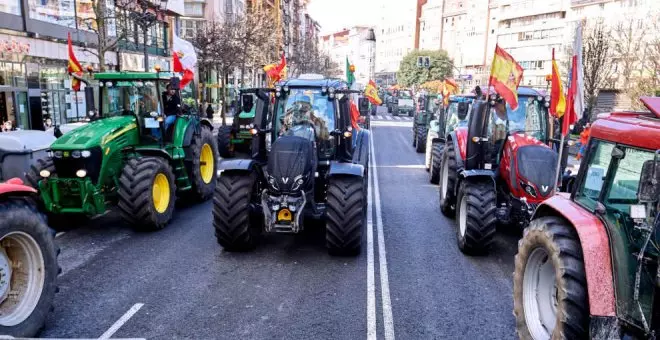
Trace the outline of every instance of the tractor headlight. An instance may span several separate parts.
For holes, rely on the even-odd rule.
[[[539,96],[538,94],[537,99],[539,101],[543,100],[543,98],[540,94]]]
[[[289,87],[285,85],[283,88],[284,93],[285,92],[288,92],[289,91]]]
[[[53,158],[54,156],[54,155],[53,151],[49,150],[47,151],[47,155],[49,158]]]
[[[537,193],[533,186],[528,184],[521,181],[520,184],[524,191],[528,194],[533,197],[537,197]]]
[[[550,102],[551,98],[550,96],[545,96],[545,100],[546,102]]]
[[[321,88],[322,95],[323,94],[325,95],[328,91],[328,87],[324,86]]]
[[[300,178],[296,179],[293,185],[291,190],[293,191],[297,191],[304,182],[304,178],[302,177],[298,177]]]
[[[544,104],[544,105],[547,109],[550,105],[550,102],[546,101]]]
[[[81,152],[77,150],[75,150],[71,152],[71,157],[74,158],[80,158],[81,156]]]
[[[277,96],[275,97],[280,97],[281,96],[281,92],[280,91],[276,91],[275,95]]]
[[[54,157],[57,158],[62,158],[63,156],[63,152],[61,151],[55,151],[54,153]]]
[[[91,151],[88,150],[84,150],[80,152],[81,156],[84,158],[89,158],[91,155]]]
[[[47,178],[51,175],[50,171],[43,169],[45,170],[41,170],[39,174],[40,174],[40,176],[44,178]]]
[[[336,91],[337,90],[333,87],[330,87],[328,90],[330,94],[334,94]]]
[[[279,186],[278,188],[275,178],[271,175],[270,177],[269,175],[268,181],[269,185],[275,190],[279,190]]]
[[[282,87],[280,86],[276,86],[275,88],[277,92],[281,92],[282,91]]]
[[[76,176],[80,178],[82,178],[86,176],[87,174],[86,170],[82,169],[81,169],[77,171],[76,172]]]

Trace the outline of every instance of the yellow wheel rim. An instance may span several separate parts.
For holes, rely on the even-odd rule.
[[[152,195],[154,207],[158,213],[162,213],[166,211],[169,205],[170,201],[170,185],[168,180],[166,176],[162,173],[158,173],[155,178],[153,183],[152,190]]]
[[[212,148],[209,144],[203,144],[200,155],[200,172],[203,182],[207,184],[211,182],[214,174],[213,172],[214,168],[214,160]]]

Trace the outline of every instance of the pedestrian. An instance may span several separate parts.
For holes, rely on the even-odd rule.
[[[206,109],[206,114],[208,119],[212,120],[213,119],[214,111],[212,106],[211,103],[209,103]]]
[[[578,153],[576,157],[577,160],[581,160],[581,159],[584,154],[585,153],[590,134],[590,123],[586,123],[584,130],[580,133],[580,141],[579,139],[580,148]]]

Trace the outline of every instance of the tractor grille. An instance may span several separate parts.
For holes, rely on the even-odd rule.
[[[542,197],[547,197],[554,186],[555,176],[555,171],[558,159],[557,153],[551,149],[543,146],[534,145],[520,147],[517,153],[518,157],[517,162],[517,168],[520,176],[533,183],[540,192]]]
[[[69,155],[68,157],[54,157],[53,159],[56,172],[58,177],[63,178],[76,178],[76,171],[83,169],[87,171],[87,176],[91,179],[93,183],[97,183],[102,163],[102,153],[101,148],[97,147],[89,150],[91,152],[91,156],[87,158],[74,158]]]

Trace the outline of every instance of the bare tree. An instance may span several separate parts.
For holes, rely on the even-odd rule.
[[[658,14],[653,24],[650,28],[652,30],[649,35],[650,37],[646,47],[647,49],[646,54],[647,58],[644,64],[645,69],[644,73],[648,75],[650,86],[654,92],[660,92],[660,14]]]
[[[612,76],[613,72],[613,63],[612,56],[613,52],[610,43],[610,31],[602,21],[598,21],[588,26],[584,33],[583,40],[583,61],[584,75],[585,101],[587,105],[587,112],[590,114],[596,102],[597,95],[599,90],[605,87],[608,81]]]
[[[641,19],[627,19],[618,23],[613,30],[610,40],[613,42],[612,46],[615,58],[617,62],[618,73],[622,82],[622,88],[627,89],[631,87],[631,82],[641,75],[640,73],[635,71],[641,70],[641,65],[645,59],[647,27],[645,21]]]
[[[270,11],[256,10],[248,10],[246,14],[237,18],[233,23],[233,28],[235,33],[236,43],[239,47],[240,69],[241,82],[244,81],[247,68],[259,68],[273,60],[278,55],[276,27],[272,24],[275,22],[274,14]]]
[[[86,48],[85,50],[98,58],[100,71],[105,71],[105,53],[109,51],[113,51],[117,49],[119,41],[124,40],[127,36],[127,24],[126,15],[127,11],[125,7],[128,0],[117,0],[117,3],[113,0],[96,0],[92,1],[93,17],[83,18],[81,20],[86,29],[92,31],[97,36],[96,46],[96,50]]]
[[[221,24],[214,21],[212,21],[203,25],[189,40],[196,50],[198,71],[200,76],[200,82],[203,82],[210,77],[211,71],[215,69],[217,61],[216,62],[218,40],[222,38],[220,35],[221,31]],[[206,91],[204,91],[202,96],[204,100],[207,100]]]

